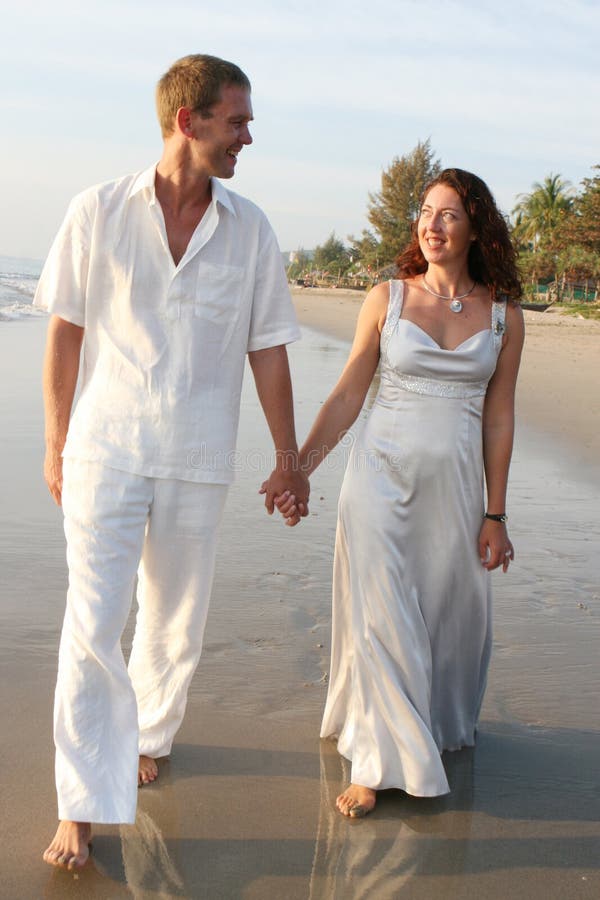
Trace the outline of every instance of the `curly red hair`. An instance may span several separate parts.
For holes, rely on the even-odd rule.
[[[510,237],[508,226],[485,182],[477,176],[467,171],[455,168],[444,170],[426,185],[421,196],[421,207],[430,189],[439,184],[445,184],[457,192],[477,237],[469,249],[468,263],[469,273],[472,279],[487,286],[494,300],[498,295],[506,295],[516,302],[522,295],[522,287],[517,268],[516,253]],[[412,277],[427,271],[428,264],[420,248],[416,221],[412,227],[411,243],[397,256],[398,278]]]

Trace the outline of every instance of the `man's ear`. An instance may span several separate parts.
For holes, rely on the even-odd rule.
[[[192,112],[189,107],[182,107],[177,110],[176,117],[176,122],[178,130],[186,137],[192,137]]]

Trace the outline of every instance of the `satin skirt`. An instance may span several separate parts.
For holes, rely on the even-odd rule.
[[[321,736],[337,738],[339,752],[352,762],[351,781],[374,789],[398,788],[416,796],[438,796],[449,790],[440,752],[473,745],[485,685],[491,645],[491,597],[489,575],[480,562],[477,544],[483,511],[483,489],[481,431],[482,398],[459,399],[388,390],[375,403],[351,453],[340,496],[333,579],[333,626],[330,680]]]

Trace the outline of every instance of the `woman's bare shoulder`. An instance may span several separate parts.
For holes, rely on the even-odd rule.
[[[386,318],[390,294],[390,284],[387,280],[376,285],[366,294],[361,310],[360,317],[363,321],[370,321],[377,324],[379,332]]]
[[[377,284],[368,291],[365,298],[365,304],[368,300],[370,303],[376,303],[384,301],[387,303],[390,291],[390,281],[385,281]]]
[[[507,326],[521,332],[524,332],[524,320],[523,311],[519,303],[512,300],[508,300],[506,306],[506,316]]]

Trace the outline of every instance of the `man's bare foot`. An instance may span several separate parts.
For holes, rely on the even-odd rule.
[[[138,786],[142,786],[154,782],[158,777],[158,767],[155,759],[144,755],[139,755],[138,774]]]
[[[70,870],[82,867],[87,861],[89,856],[91,835],[91,823],[84,823],[68,821],[60,821],[57,831],[51,843],[42,856],[44,861],[51,865],[66,868]]]
[[[354,818],[363,817],[374,809],[376,802],[376,791],[372,789],[359,785],[351,784],[344,792],[337,797],[336,802],[336,806],[339,811],[346,816]]]

